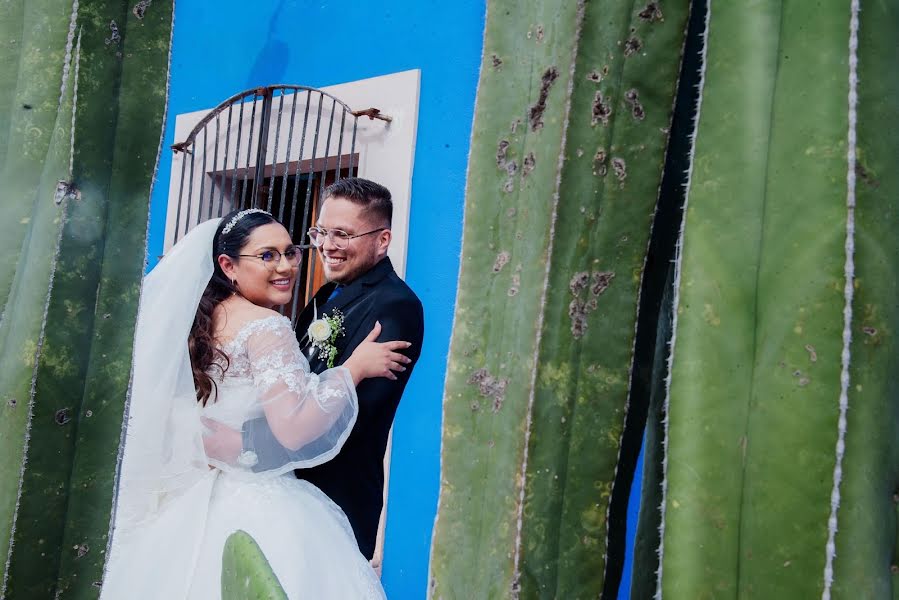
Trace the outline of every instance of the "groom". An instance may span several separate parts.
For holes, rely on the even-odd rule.
[[[298,317],[296,332],[302,349],[309,356],[309,336],[305,334],[316,313],[331,315],[337,310],[344,315],[343,333],[335,343],[337,351],[334,366],[343,363],[379,321],[382,328],[377,341],[404,340],[413,344],[405,352],[412,362],[394,378],[367,378],[357,386],[359,413],[353,430],[339,454],[330,461],[316,467],[296,471],[296,476],[315,485],[343,509],[349,520],[362,553],[369,559],[373,557],[383,501],[384,476],[383,463],[388,435],[401,396],[421,350],[424,326],[422,305],[416,295],[396,274],[387,253],[391,239],[392,204],[390,192],[383,186],[363,178],[346,178],[326,188],[316,225],[309,230],[311,244],[316,245],[327,281]],[[264,418],[245,424],[241,446],[247,450],[255,436],[270,437]],[[311,371],[319,373],[327,369],[327,358],[316,352],[310,359]],[[265,457],[259,456],[260,462],[255,468],[265,468]]]

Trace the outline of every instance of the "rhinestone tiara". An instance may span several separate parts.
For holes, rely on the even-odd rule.
[[[222,234],[225,235],[229,233],[238,222],[241,219],[245,216],[249,214],[258,213],[263,213],[271,216],[271,214],[263,209],[255,208],[246,209],[239,212],[228,222],[222,230]]]

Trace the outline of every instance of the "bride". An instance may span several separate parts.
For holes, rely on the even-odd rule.
[[[342,366],[314,375],[299,348],[290,320],[272,309],[291,300],[301,252],[282,225],[264,210],[248,209],[197,225],[145,278],[135,340],[134,372],[113,521],[113,532],[101,595],[105,599],[220,599],[222,553],[227,537],[236,530],[245,530],[258,542],[289,598],[384,598],[379,579],[358,549],[350,525],[339,507],[312,485],[294,477],[291,471],[323,463],[337,454],[352,429],[358,412],[355,385],[368,377],[393,377],[409,360],[397,351],[410,345],[401,341],[377,343],[378,325]],[[255,470],[256,454],[236,448],[204,448],[204,433],[221,426],[240,429],[244,422],[264,417],[272,435],[254,444],[279,444],[265,451],[283,457],[279,464]]]

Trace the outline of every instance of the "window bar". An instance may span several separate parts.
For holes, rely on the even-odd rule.
[[[357,163],[355,159],[355,147],[356,137],[358,126],[358,116],[354,116],[353,129],[352,134],[352,138],[350,152],[350,156],[349,177],[354,177],[354,166],[357,166]]]
[[[241,142],[242,128],[244,117],[245,98],[240,98],[240,113],[238,123],[237,139],[235,145],[235,155],[234,166],[232,176],[232,180],[231,193],[229,198],[230,210],[233,210],[237,208],[235,202],[240,149],[241,147]]]
[[[226,126],[225,143],[223,158],[223,166],[221,176],[219,206],[218,216],[220,217],[224,215],[224,201],[225,189],[227,185],[226,175],[228,155],[229,152],[233,104],[228,105],[228,117]]]
[[[213,212],[215,189],[215,173],[217,173],[217,161],[219,148],[220,130],[220,113],[216,113],[216,127],[212,173],[213,174],[210,178],[210,193],[208,201],[209,205],[207,220],[212,218]],[[204,168],[204,178],[206,176]]]
[[[250,206],[255,207],[259,207],[259,192],[265,181],[265,168],[273,99],[273,88],[264,88],[257,92],[262,94],[262,106],[260,118],[260,129],[257,144],[257,153],[255,165]]]
[[[289,130],[287,138],[287,145],[284,166],[283,181],[280,200],[278,220],[283,223],[283,217],[284,213],[287,189],[287,183],[289,179],[289,169],[290,155],[295,122],[296,112],[297,98],[299,94],[299,90],[294,90],[291,110]],[[298,165],[296,180],[294,186],[295,190],[298,184],[299,168]]]
[[[307,178],[307,187],[305,195],[303,211],[303,218],[301,227],[301,231],[307,231],[309,224],[309,214],[312,195],[312,187],[314,176],[315,161],[317,154],[317,147],[320,131],[323,101],[323,94],[319,92],[319,101],[312,148],[312,152],[310,164],[310,172]],[[295,212],[297,208],[296,204],[292,207],[291,222],[295,222]]]
[[[340,177],[341,169],[342,147],[342,143],[344,135],[346,116],[346,110],[344,109],[341,114],[341,120],[340,131],[338,139],[337,159],[335,182],[342,177]]]
[[[327,182],[328,160],[330,156],[330,147],[335,117],[336,99],[332,98],[332,104],[329,117],[329,122],[325,147],[323,155],[323,167],[321,171],[319,188],[318,193],[318,206],[321,206],[321,202],[323,197]],[[306,210],[304,214],[304,228],[308,226],[308,216],[312,203],[311,199],[307,199]],[[307,295],[310,296],[315,292],[314,285],[314,277],[311,277],[307,283]]]
[[[173,243],[177,242],[179,238],[180,220],[182,205],[184,186],[184,182],[186,166],[186,161],[189,150],[187,148],[183,148],[180,152],[182,161],[178,199],[176,214],[176,218],[174,230],[174,238]]]
[[[247,152],[240,203],[240,209],[242,210],[250,207],[246,203],[246,194],[248,185],[250,161],[254,136],[256,113],[256,109],[258,100],[257,95],[259,94],[253,93],[252,108],[250,120],[250,127],[247,142]]]
[[[325,151],[323,157],[324,161],[321,173],[318,199],[320,204],[327,182],[328,160],[330,156],[330,147],[335,117],[336,99],[332,99],[332,105],[330,113],[328,129],[326,138]]]
[[[306,95],[306,102],[301,137],[297,171],[291,206],[291,211],[289,225],[289,231],[292,238],[294,234],[296,209],[298,201],[298,195],[300,186],[302,165],[302,160],[305,148],[305,142],[307,130],[311,100],[311,91],[307,90]],[[306,230],[301,228],[300,233],[301,237],[306,235]]]
[[[190,228],[192,201],[192,196],[194,185],[194,176],[195,152],[191,152],[191,158],[189,176],[189,183],[187,203],[185,218],[185,225],[184,234],[186,235]],[[193,149],[195,150],[196,146],[195,143]]]
[[[199,224],[202,218],[202,206],[205,193],[206,170],[207,162],[208,136],[208,127],[204,126],[203,130],[202,163],[202,169],[200,175],[200,188],[198,196],[197,217],[197,221],[195,225]]]
[[[277,175],[276,171],[278,159],[278,150],[283,109],[284,99],[284,93],[282,89],[279,99],[279,105],[276,126],[275,140],[272,161],[272,170],[270,180],[269,191],[267,201],[267,206],[266,210],[271,214],[272,208],[274,185]],[[285,182],[286,185],[286,177]]]
[[[310,172],[307,178],[307,186],[304,203],[302,224],[301,231],[306,231],[309,226],[309,213],[311,208],[312,192],[312,185],[314,178],[315,161],[317,154],[317,146],[320,133],[324,94],[319,91],[319,98],[318,107],[312,151]],[[292,314],[296,315],[299,294],[295,292],[292,304]],[[307,282],[307,289],[313,285],[314,278]],[[324,156],[327,161],[327,149]],[[292,214],[291,222],[296,216]],[[314,260],[311,256],[309,260]],[[296,204],[293,208],[296,210]]]

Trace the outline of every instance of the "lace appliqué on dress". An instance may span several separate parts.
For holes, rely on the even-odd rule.
[[[294,410],[299,409],[308,397],[312,397],[323,412],[330,413],[336,404],[343,405],[347,397],[342,385],[332,385],[320,376],[309,372],[308,363],[301,352],[289,319],[283,316],[277,315],[249,322],[240,329],[234,338],[221,346],[222,351],[229,356],[230,361],[223,379],[235,378],[252,380],[262,400],[277,387],[283,385],[279,392],[287,391],[300,399]],[[226,366],[219,358],[216,363],[219,368]]]

